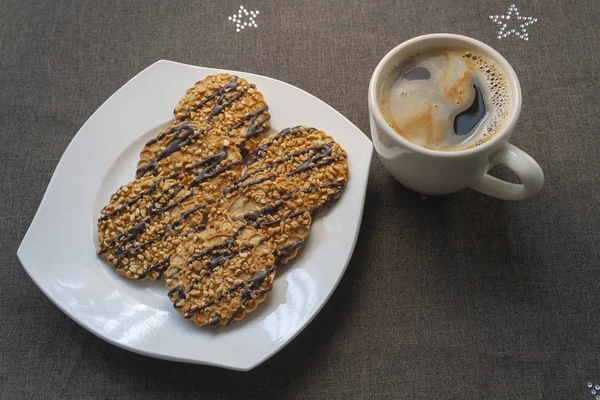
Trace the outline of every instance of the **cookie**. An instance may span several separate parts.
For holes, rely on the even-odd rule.
[[[171,260],[171,264],[167,272],[166,284],[169,290],[168,295],[177,311],[200,326],[209,325],[228,324],[236,318],[240,319],[265,299],[266,293],[272,289],[275,270],[272,267],[275,261],[272,247],[257,230],[240,222],[226,221],[211,222],[203,231],[189,235],[186,243],[180,247]]]
[[[240,176],[242,167],[238,148],[224,145],[220,150],[193,164],[184,166],[182,170],[176,171],[165,177],[142,177],[120,188],[111,198],[110,202],[101,212],[101,216],[98,222],[99,255],[103,255],[118,273],[131,279],[159,279],[169,264],[169,259],[181,241],[179,236],[202,225],[205,215],[203,211],[207,206],[221,198],[223,190]]]
[[[230,74],[215,74],[207,77],[188,89],[185,95],[174,110],[176,124],[187,121],[196,121],[208,124],[216,128],[234,144],[239,147],[242,155],[252,152],[270,127],[269,123],[270,117],[267,105],[262,94],[257,90],[255,86],[244,79]]]
[[[331,202],[339,198],[349,178],[349,172],[346,154],[342,147],[329,136],[322,131],[311,127],[298,126],[291,128],[285,129],[272,137],[264,139],[253,153],[248,161],[244,175],[235,185],[247,185],[265,175],[276,177],[284,177],[295,187],[299,188],[303,209],[313,214]]]
[[[201,231],[186,235],[186,242],[179,247],[173,256],[166,274],[166,283],[169,290],[168,295],[177,311],[200,326],[228,325],[235,320],[240,320],[248,313],[252,311],[266,298],[266,294],[272,290],[276,270],[284,258],[289,258],[304,242],[302,238],[292,246],[278,247],[264,229],[260,229],[242,219],[224,219],[210,223]],[[308,234],[311,219],[309,213],[288,218],[284,226],[284,231],[291,232],[301,226],[304,233]]]
[[[121,187],[111,198],[110,202],[102,211],[98,223],[99,255],[105,257],[108,262],[121,275],[131,279],[159,278],[166,268],[161,262],[169,252],[174,251],[177,244],[173,239],[182,223],[188,218],[195,219],[197,224],[202,222],[203,214],[193,206],[192,193],[186,189],[184,185],[173,179],[159,178],[142,178]]]

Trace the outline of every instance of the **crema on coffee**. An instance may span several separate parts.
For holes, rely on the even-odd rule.
[[[513,104],[513,94],[506,75],[495,62],[485,55],[469,49],[435,49],[424,53],[420,53],[402,62],[385,78],[379,105],[385,120],[398,134],[415,144],[428,149],[446,151],[453,151],[471,148],[486,142],[502,129],[508,118]]]

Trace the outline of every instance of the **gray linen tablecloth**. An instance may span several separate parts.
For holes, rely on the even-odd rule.
[[[598,119],[600,61],[597,24],[600,19],[599,1],[519,1],[520,14],[538,19],[527,28],[529,41],[513,35],[497,40],[499,27],[488,16],[505,14],[513,0],[420,0],[321,2],[315,0],[234,2],[230,1],[0,1],[0,6],[0,98],[2,210],[0,216],[0,260],[4,273],[0,281],[0,398],[5,399],[53,398],[60,399],[111,398],[175,399],[194,398],[234,399],[249,398],[298,399],[320,398],[493,399],[594,399],[593,384],[600,384],[599,189],[600,133]],[[373,159],[362,225],[355,253],[337,290],[319,315],[294,341],[264,364],[247,373],[156,360],[121,350],[88,333],[56,308],[29,279],[16,258],[16,249],[33,217],[59,158],[81,125],[116,90],[139,71],[159,59],[252,72],[286,81],[310,92],[333,106],[369,135],[366,95],[370,74],[383,55],[397,44],[418,34],[448,32],[467,35],[491,44],[511,62],[521,81],[524,97],[523,109],[513,142],[533,156],[546,172],[546,184],[537,197],[521,203],[502,202],[468,190],[450,196],[424,199],[393,181],[377,159]],[[237,33],[229,18],[241,5],[260,12],[254,26]],[[512,178],[505,170],[496,170],[499,177]]]

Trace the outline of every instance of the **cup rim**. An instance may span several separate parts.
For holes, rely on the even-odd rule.
[[[506,138],[514,129],[520,114],[522,102],[522,96],[520,84],[517,75],[508,61],[497,51],[490,46],[478,40],[462,35],[447,33],[435,33],[415,37],[401,43],[388,52],[380,61],[373,72],[368,89],[368,101],[371,114],[378,126],[394,141],[398,144],[410,148],[414,152],[441,157],[455,157],[466,156],[485,151],[499,142],[509,140]],[[507,75],[509,82],[514,94],[514,111],[510,119],[498,133],[481,145],[466,149],[451,151],[428,149],[413,143],[395,132],[386,121],[378,105],[377,94],[377,84],[381,79],[381,73],[383,69],[397,53],[418,42],[425,41],[439,40],[440,39],[452,39],[467,47],[472,46],[484,50],[490,58],[492,58]]]

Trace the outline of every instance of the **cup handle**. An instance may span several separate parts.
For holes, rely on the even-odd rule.
[[[544,180],[543,172],[537,162],[530,156],[526,153],[510,143],[506,142],[499,150],[490,157],[490,163],[505,165],[517,174],[522,183],[518,184],[507,182],[486,174],[479,180],[472,185],[471,188],[482,193],[504,200],[508,200],[517,201],[526,199],[536,194],[542,187]]]

